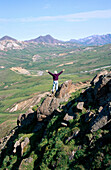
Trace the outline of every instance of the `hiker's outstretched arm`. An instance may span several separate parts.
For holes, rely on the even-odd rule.
[[[49,74],[53,76],[53,73],[52,73],[48,71]]]
[[[64,68],[62,71],[58,73],[58,75],[62,74],[65,70]]]
[[[63,73],[64,72],[62,71],[57,74],[59,75]]]

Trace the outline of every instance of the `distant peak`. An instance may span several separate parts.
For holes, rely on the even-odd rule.
[[[40,36],[37,38],[29,40],[30,43],[32,41],[40,43],[42,42],[47,43],[52,43],[52,44],[61,42],[61,41],[54,38],[50,35],[48,34],[49,35],[41,36]]]
[[[6,40],[10,40],[17,41],[17,40],[11,37],[6,35],[7,36],[3,36],[0,40],[1,41]]]

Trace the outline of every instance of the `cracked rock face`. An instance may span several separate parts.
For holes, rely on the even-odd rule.
[[[57,98],[53,97],[47,97],[43,102],[39,108],[38,107],[37,113],[37,117],[38,121],[40,121],[44,118],[45,118],[53,113],[54,110],[58,110],[57,109],[59,105],[59,102]]]
[[[109,110],[109,106],[105,106],[103,110],[101,111],[97,117],[91,124],[91,132],[97,131],[99,129],[106,125],[109,121],[109,113],[110,115]]]

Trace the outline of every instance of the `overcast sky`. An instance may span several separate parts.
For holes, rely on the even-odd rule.
[[[83,38],[88,36],[95,35],[101,35],[111,33],[111,0],[91,0],[93,1],[87,0],[0,0],[0,38],[6,35],[7,35],[19,40],[28,40],[34,38],[36,38],[41,35],[43,36],[49,34],[55,38],[61,40],[66,40]]]

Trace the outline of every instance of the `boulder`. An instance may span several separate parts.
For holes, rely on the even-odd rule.
[[[83,110],[84,102],[78,102],[77,106],[75,107],[79,110],[82,111]]]
[[[64,118],[65,121],[73,120],[74,118],[75,117],[71,115],[70,116],[67,112]]]
[[[37,109],[37,113],[40,113],[47,116],[51,114],[54,110],[58,108],[59,104],[58,100],[54,97],[47,97],[43,102],[39,108]]]
[[[50,115],[54,112],[55,109],[56,111],[59,106],[60,100],[54,97],[50,97],[48,96],[43,102],[37,110],[37,120],[40,121],[41,121],[45,118]]]
[[[68,96],[71,91],[72,93],[73,83],[72,85],[72,80],[67,80],[69,81],[64,82],[60,87],[57,93],[56,92],[56,97],[59,98],[63,98]]]
[[[21,156],[23,156],[24,150],[29,143],[30,141],[28,137],[27,136],[21,144]]]
[[[17,141],[15,142],[14,146],[13,153],[17,153],[17,151],[20,151],[21,146],[21,142],[23,138],[22,137]]]
[[[19,145],[20,147],[20,140],[16,141],[16,143],[14,144],[14,148],[13,153],[16,153],[16,150]]]

